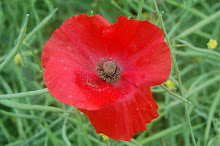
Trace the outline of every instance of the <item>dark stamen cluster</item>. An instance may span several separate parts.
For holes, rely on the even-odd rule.
[[[121,73],[120,73],[122,69],[121,69],[117,63],[118,62],[114,60],[110,60],[112,59],[107,57],[105,59],[103,58],[99,60],[101,61],[97,62],[97,66],[96,70],[98,74],[99,77],[107,82],[113,82],[121,78]]]

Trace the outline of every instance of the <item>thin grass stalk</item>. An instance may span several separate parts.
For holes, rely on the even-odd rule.
[[[141,0],[139,4],[139,8],[137,18],[139,21],[141,19],[142,11],[144,3],[144,0]]]
[[[171,59],[174,66],[175,71],[178,79],[179,85],[180,90],[183,97],[184,97],[184,92],[182,83],[179,70],[178,67],[174,54],[172,53],[172,49],[171,51]],[[156,1],[157,0],[154,0],[155,9],[156,9],[158,17],[159,17],[160,22],[162,26],[163,32],[164,30],[165,37],[167,41],[168,46],[171,48],[170,42],[165,28],[162,17],[160,14]],[[186,116],[186,120],[187,118],[189,128],[191,135],[191,136],[194,146],[196,146],[196,142],[195,138],[191,124],[190,117],[189,118],[189,113],[186,103],[184,103],[185,110]]]

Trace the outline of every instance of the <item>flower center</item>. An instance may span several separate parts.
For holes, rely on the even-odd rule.
[[[117,63],[118,62],[114,60],[110,60],[112,59],[107,57],[105,59],[103,58],[99,60],[101,61],[97,62],[97,66],[96,70],[99,77],[107,82],[113,82],[120,79],[121,77],[121,69]]]
[[[115,73],[116,67],[117,67],[115,62],[113,61],[106,61],[108,62],[104,62],[103,67],[104,73],[105,73],[109,76],[113,75]]]

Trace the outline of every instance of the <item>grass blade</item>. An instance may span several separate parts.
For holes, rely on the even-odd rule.
[[[63,139],[65,142],[67,146],[71,146],[71,144],[66,134],[66,124],[68,119],[68,115],[67,115],[64,121],[62,129],[62,135]]]
[[[9,55],[3,62],[0,66],[0,73],[4,68],[17,54],[21,48],[22,46],[22,44],[24,40],[24,38],[26,34],[27,26],[29,18],[29,14],[27,14],[26,20],[24,25],[22,29],[21,30],[20,34],[18,38],[18,41],[13,51]]]
[[[37,96],[45,93],[49,93],[48,89],[46,87],[45,89],[37,90],[33,91],[23,92],[12,94],[8,94],[0,95],[0,100],[10,99],[19,98],[26,97]]]
[[[171,59],[176,73],[178,80],[180,90],[183,97],[184,97],[184,89],[183,87],[181,78],[179,69],[174,55],[172,52],[172,48],[171,50]],[[164,32],[166,40],[167,40],[167,45],[168,43],[169,48],[171,48],[170,42],[166,31],[162,17],[160,14],[156,1],[157,0],[154,0],[154,3],[157,13],[158,16]],[[185,110],[186,116],[186,120],[187,118],[189,128],[191,135],[194,146],[196,146],[196,143],[194,133],[192,129],[191,122],[189,115],[189,113],[186,103],[184,103]]]
[[[139,8],[137,18],[139,21],[141,19],[142,11],[144,3],[144,0],[141,0],[139,4]]]
[[[205,140],[205,144],[206,144],[209,137],[210,127],[211,129],[211,124],[214,114],[215,111],[217,106],[218,106],[220,98],[220,89],[219,89],[217,94],[215,98],[212,103],[211,107],[209,111],[207,122],[205,130],[204,138]]]
[[[9,100],[0,100],[0,104],[4,105],[8,107],[14,108],[22,110],[27,110],[40,111],[55,112],[71,113],[75,113],[73,111],[69,111],[65,110],[55,107],[49,106],[33,105],[25,104],[21,103],[13,102]]]
[[[213,21],[217,20],[218,18],[219,16],[220,18],[220,10],[214,13],[210,16],[209,16],[198,23],[196,24],[184,31],[179,35],[176,37],[179,38],[186,37],[187,36],[195,31],[199,30],[199,29],[208,24],[212,22]]]
[[[54,11],[49,15],[45,18],[44,17],[44,21],[43,19],[40,24],[35,27],[30,33],[27,33],[29,34],[25,37],[24,42],[28,42],[30,39],[31,41],[31,39],[35,34],[39,32],[39,30],[45,26],[49,21],[58,9],[57,7],[55,10],[54,8]]]
[[[192,104],[191,103],[191,102],[177,94],[168,89],[167,87],[162,84],[160,86],[171,95],[172,95],[182,101],[186,103]]]

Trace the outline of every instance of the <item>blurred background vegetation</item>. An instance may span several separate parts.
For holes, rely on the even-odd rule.
[[[0,65],[11,54],[19,41],[18,37],[26,19],[26,14],[29,14],[29,19],[27,27],[27,33],[22,44],[19,52],[5,67],[0,70],[0,145],[14,146],[19,145],[97,145],[126,145],[131,146],[135,145],[180,146],[184,145],[189,146],[195,144],[191,138],[192,132],[189,130],[186,116],[190,117],[194,137],[197,145],[220,145],[220,48],[216,43],[210,42],[212,46],[206,44],[212,39],[220,42],[220,0],[157,0],[157,4],[159,8],[171,45],[172,51],[176,57],[177,62],[183,84],[184,97],[188,99],[193,104],[184,106],[183,102],[166,92],[160,86],[152,87],[154,97],[159,106],[158,112],[161,115],[147,126],[148,130],[135,135],[130,142],[116,141],[100,134],[96,134],[95,130],[91,125],[87,117],[81,113],[75,108],[61,103],[49,95],[43,80],[41,63],[40,58],[44,44],[50,37],[53,31],[61,25],[67,18],[80,13],[91,15],[96,14],[100,14],[110,22],[115,23],[119,15],[124,15],[132,19],[137,18],[138,10],[140,4],[140,0],[0,0]],[[141,20],[147,20],[157,25],[162,28],[161,22],[157,15],[153,0],[145,0],[141,17]],[[177,76],[173,68],[171,74],[165,85],[176,94],[181,95]],[[34,91],[37,90],[37,93],[25,94],[28,91]],[[14,93],[25,92],[24,95]],[[10,97],[4,94],[12,94]],[[14,96],[18,96],[12,99],[8,99]]]

